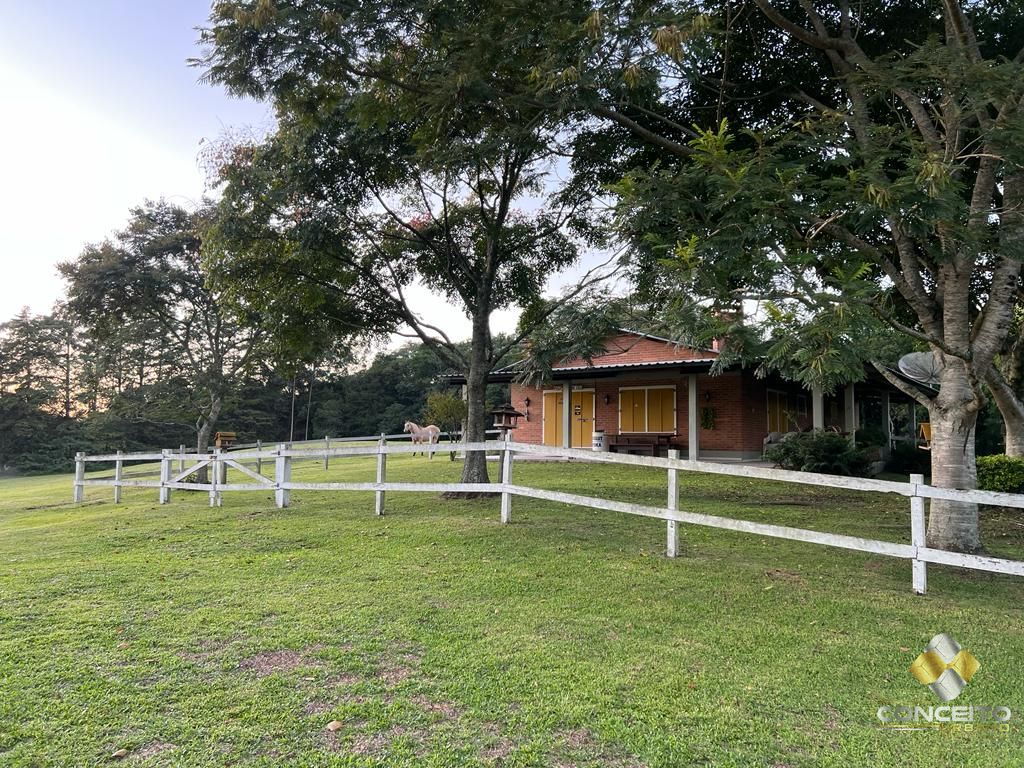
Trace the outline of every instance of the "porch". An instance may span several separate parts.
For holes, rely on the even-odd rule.
[[[514,435],[517,441],[567,448],[590,448],[595,430],[603,433],[607,451],[664,457],[672,449],[689,459],[759,461],[767,446],[794,432],[829,429],[856,441],[858,432],[873,445],[880,445],[882,459],[897,441],[914,441],[917,431],[913,402],[877,374],[830,394],[775,378],[757,379],[750,371],[730,371],[712,376],[703,362],[692,361],[663,372],[629,370],[577,372],[538,389],[512,384],[512,405],[525,415]],[[704,366],[704,371],[685,370]]]

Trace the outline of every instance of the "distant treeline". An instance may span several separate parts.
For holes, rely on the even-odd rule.
[[[62,306],[51,314],[39,316],[24,312],[0,327],[0,470],[33,473],[67,470],[76,452],[134,451],[185,445],[192,449],[197,436],[196,401],[201,393],[170,359],[162,359],[150,340],[103,346],[91,342]],[[292,377],[263,364],[239,379],[227,391],[215,429],[237,432],[241,441],[268,441],[401,432],[403,421],[423,418],[429,392],[452,388],[443,382],[444,369],[435,356],[416,342],[378,355],[368,367],[315,372],[306,367]],[[491,387],[490,399],[495,405],[507,399],[507,388]]]

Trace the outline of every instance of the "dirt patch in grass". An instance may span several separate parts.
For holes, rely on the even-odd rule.
[[[778,568],[774,568],[763,572],[769,579],[797,584],[803,584],[804,580],[802,576],[795,572]]]
[[[317,700],[307,702],[304,705],[302,710],[305,715],[309,716],[313,716],[321,714],[333,709],[333,705],[328,702]]]
[[[414,669],[408,666],[400,664],[390,663],[381,668],[376,676],[388,686],[397,685],[404,681],[414,674]]]
[[[450,702],[446,701],[438,701],[422,695],[416,695],[409,700],[423,711],[433,714],[438,715],[449,721],[453,721],[458,720],[461,716],[461,712],[457,706]]]
[[[377,677],[388,686],[398,685],[415,674],[422,658],[422,653],[417,650],[406,650],[395,657],[383,660],[378,670]]]
[[[840,713],[835,707],[830,704],[826,704],[825,707],[826,718],[825,725],[826,729],[832,731],[837,730],[840,726]]]
[[[502,736],[496,736],[491,739],[489,743],[484,744],[480,750],[479,755],[482,760],[489,762],[498,762],[502,761],[510,755],[516,748],[516,744],[509,738]]]
[[[176,745],[169,743],[158,741],[154,741],[145,745],[137,750],[131,755],[131,759],[141,761],[165,752],[175,749]]]
[[[576,768],[580,766],[600,765],[604,768],[644,768],[645,764],[635,756],[618,746],[601,743],[589,729],[570,729],[555,735],[560,745],[551,756],[551,765],[555,768]]]
[[[412,729],[399,725],[394,725],[383,731],[358,733],[348,741],[343,735],[343,729],[336,732],[325,732],[324,737],[325,746],[332,752],[338,752],[367,757],[379,757],[388,751],[392,744],[399,740],[408,739],[413,741],[417,746],[417,753],[425,742],[425,734],[421,731]]]
[[[286,649],[281,650],[263,651],[240,661],[238,667],[239,669],[252,672],[260,677],[266,677],[276,673],[292,671],[296,669],[320,666],[318,662],[311,661],[306,654],[309,650],[302,652]]]
[[[363,682],[364,678],[358,675],[350,673],[342,673],[329,677],[325,682],[325,684],[332,687],[349,687],[357,685]]]

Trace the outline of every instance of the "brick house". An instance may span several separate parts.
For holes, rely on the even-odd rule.
[[[787,432],[829,428],[849,435],[869,424],[884,432],[890,442],[897,432],[912,438],[916,430],[910,399],[871,369],[866,380],[829,396],[775,376],[757,377],[751,368],[736,368],[712,375],[711,369],[719,353],[714,349],[688,349],[658,337],[624,329],[605,343],[605,352],[588,362],[580,359],[562,361],[553,368],[551,381],[537,388],[515,382],[514,365],[492,374],[491,381],[510,381],[511,405],[524,415],[513,435],[516,441],[567,447],[590,447],[594,430],[601,430],[611,451],[659,453],[674,447],[687,457],[747,459],[761,458],[767,440],[775,440]]]

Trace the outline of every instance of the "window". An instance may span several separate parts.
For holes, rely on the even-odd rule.
[[[767,424],[768,432],[787,432],[801,429],[801,423],[807,420],[807,399],[805,395],[790,395],[784,392],[769,389],[767,393]]]
[[[662,386],[658,387],[641,387],[621,388],[619,392],[619,433],[644,432],[675,433],[677,420],[676,413],[676,391],[674,386]]]

